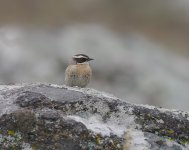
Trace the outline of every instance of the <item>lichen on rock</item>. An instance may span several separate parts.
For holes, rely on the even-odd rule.
[[[131,104],[108,94],[91,89],[72,88],[64,86],[41,84],[36,84],[28,85],[27,84],[20,86],[4,86],[0,92],[0,103],[2,103],[0,121],[0,149],[16,149],[49,150],[53,149],[60,150],[64,149],[67,150],[93,149],[114,150],[124,149],[128,150],[147,149],[187,149],[189,146],[189,125],[188,114],[187,112],[167,110],[159,108],[147,106]]]

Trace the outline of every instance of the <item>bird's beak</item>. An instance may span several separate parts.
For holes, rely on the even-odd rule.
[[[93,58],[89,58],[88,62],[89,61],[94,60]]]

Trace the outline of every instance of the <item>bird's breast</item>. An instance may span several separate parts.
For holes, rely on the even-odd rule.
[[[74,86],[85,87],[89,82],[92,75],[92,71],[89,65],[85,64],[79,64],[75,65],[71,65],[67,67],[66,72],[66,80],[65,78],[67,85]]]
[[[92,73],[90,66],[85,64],[79,64],[77,65],[73,65],[69,66],[70,70],[69,68],[71,74],[77,74],[78,76],[82,76],[91,75]]]

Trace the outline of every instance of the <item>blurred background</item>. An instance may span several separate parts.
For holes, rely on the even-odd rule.
[[[27,83],[34,82],[32,83],[44,82],[58,84],[64,84],[64,72],[72,55],[79,53],[84,53],[95,59],[91,64],[93,71],[93,77],[89,87],[99,90],[111,93],[118,97],[133,103],[148,104],[172,109],[189,110],[189,9],[189,0],[157,0],[159,1],[145,0],[141,1],[135,0],[38,0],[7,0],[5,1],[0,1],[0,84]]]

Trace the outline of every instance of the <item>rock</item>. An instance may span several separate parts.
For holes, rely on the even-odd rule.
[[[139,105],[131,104],[108,94],[91,89],[85,88],[74,88],[63,86],[40,84],[33,84],[31,85],[5,85],[0,86],[0,149],[5,149],[50,150],[74,150],[87,149],[91,150],[95,149],[110,150],[139,150],[143,149],[164,150],[182,150],[189,149],[189,113],[177,110],[169,110],[146,105]]]

